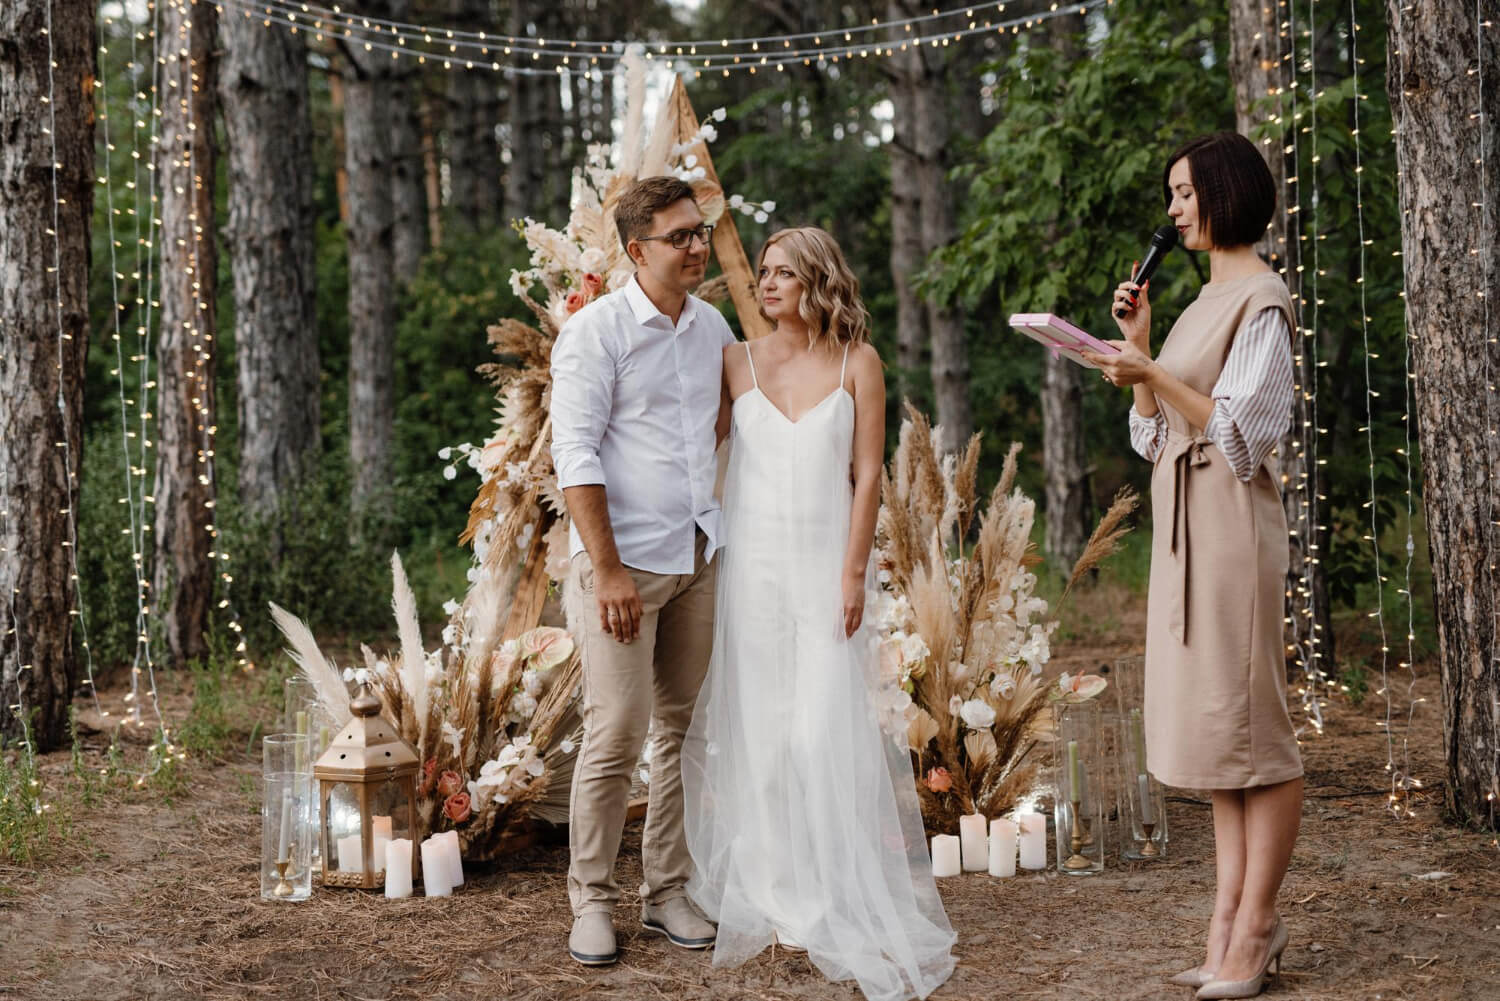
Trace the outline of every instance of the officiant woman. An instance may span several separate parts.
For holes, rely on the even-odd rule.
[[[1126,280],[1115,289],[1112,307],[1125,340],[1112,342],[1119,354],[1088,356],[1112,384],[1134,389],[1129,421],[1132,446],[1154,466],[1151,484],[1153,530],[1146,645],[1145,712],[1148,768],[1166,785],[1212,790],[1217,890],[1203,961],[1169,979],[1196,988],[1198,998],[1242,998],[1259,994],[1287,944],[1287,932],[1276,911],[1276,899],[1299,831],[1303,768],[1286,704],[1282,604],[1289,542],[1273,448],[1289,426],[1293,389],[1293,306],[1285,284],[1254,251],[1275,211],[1276,191],[1270,172],[1252,142],[1232,132],[1192,140],[1169,157],[1162,176],[1166,210],[1186,250],[1208,253],[1210,280],[1172,327],[1158,355],[1151,357],[1149,288]]]

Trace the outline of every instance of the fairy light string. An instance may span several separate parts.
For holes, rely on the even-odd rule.
[[[627,46],[640,45],[646,60],[666,61],[696,77],[715,70],[725,76],[736,71],[784,70],[789,65],[825,67],[855,58],[890,57],[915,45],[945,46],[971,36],[1008,31],[1013,35],[1059,16],[1087,13],[1114,0],[1090,0],[1065,5],[1054,3],[1049,11],[997,21],[977,18],[987,7],[966,7],[923,17],[925,23],[962,15],[971,18],[965,26],[924,34],[911,33],[912,23],[904,24],[899,38],[853,41],[854,27],[812,34],[817,44],[793,48],[793,39],[806,36],[776,35],[747,40],[753,48],[731,52],[729,39],[682,42],[572,42],[554,49],[547,42],[393,22],[387,27],[375,19],[277,0],[220,0],[219,11],[231,6],[247,19],[259,19],[264,26],[311,33],[317,42],[334,35],[372,51],[388,52],[394,60],[405,54],[425,65],[430,59],[446,69],[476,69],[531,76],[580,75],[602,80],[601,62],[609,66],[623,58]],[[882,22],[865,30],[890,30],[891,22]],[[825,36],[836,39],[835,44],[822,44]],[[552,63],[542,66],[543,55]],[[997,13],[1006,5],[994,4]]]

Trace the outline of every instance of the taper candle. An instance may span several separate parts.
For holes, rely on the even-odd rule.
[[[1067,743],[1067,752],[1068,772],[1070,784],[1069,788],[1070,798],[1072,802],[1079,802],[1081,798],[1080,765],[1078,753],[1078,742],[1070,739]]]
[[[1149,778],[1147,774],[1141,774],[1136,777],[1141,806],[1140,820],[1144,824],[1155,824],[1154,807]]]

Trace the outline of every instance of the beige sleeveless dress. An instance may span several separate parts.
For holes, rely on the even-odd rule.
[[[1284,782],[1302,775],[1300,755],[1286,704],[1283,637],[1283,597],[1288,560],[1288,534],[1273,457],[1262,463],[1248,483],[1236,478],[1216,445],[1165,401],[1157,400],[1167,425],[1167,438],[1155,461],[1151,483],[1153,530],[1145,662],[1145,724],[1149,770],[1167,785],[1194,788],[1244,788]],[[1211,396],[1237,333],[1264,308],[1279,308],[1293,330],[1292,303],[1283,281],[1269,273],[1206,286],[1174,325],[1156,361],[1200,394]]]

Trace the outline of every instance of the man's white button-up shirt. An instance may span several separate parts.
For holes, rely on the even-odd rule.
[[[691,573],[694,568],[695,526],[704,530],[709,558],[721,541],[719,504],[715,497],[715,426],[720,404],[723,348],[735,340],[724,318],[708,304],[689,295],[677,324],[658,310],[633,277],[623,288],[594,300],[565,322],[551,353],[552,456],[560,488],[601,483],[605,488],[615,542],[622,562],[632,568],[660,574]],[[585,548],[575,525],[570,531],[570,554],[575,556]]]

